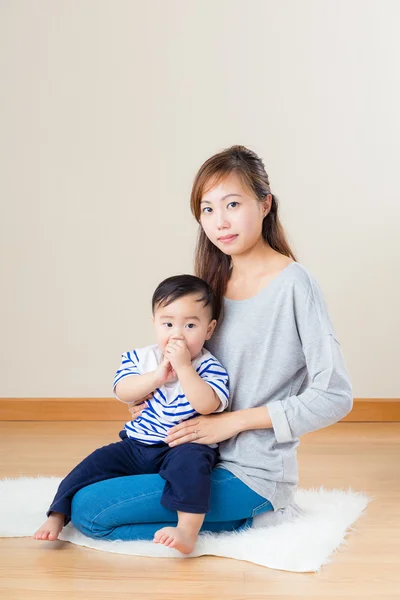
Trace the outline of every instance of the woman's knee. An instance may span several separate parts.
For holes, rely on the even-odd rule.
[[[76,529],[85,535],[93,538],[93,523],[94,517],[91,499],[91,494],[90,485],[78,491],[74,496],[72,500],[71,520]]]
[[[170,520],[168,512],[165,508],[161,507],[160,500],[165,482],[159,475],[139,475],[115,478],[95,483],[79,490],[72,500],[71,520],[78,530],[89,537],[113,539],[114,532],[121,526],[149,522],[162,522]]]
[[[93,504],[93,492],[91,489],[92,485],[82,489],[73,497],[72,506],[71,520],[76,529],[88,537],[95,538],[107,539],[112,535],[114,528],[107,527],[100,519],[101,509],[97,504]]]

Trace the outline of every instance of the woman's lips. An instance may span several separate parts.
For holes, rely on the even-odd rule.
[[[237,238],[237,234],[234,235],[226,236],[225,236],[218,238],[218,242],[219,241],[225,244],[231,242]]]

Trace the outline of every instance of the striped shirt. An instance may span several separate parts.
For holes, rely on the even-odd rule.
[[[187,399],[178,379],[164,384],[155,390],[151,399],[147,401],[148,406],[144,409],[139,417],[125,424],[125,430],[128,436],[146,444],[153,444],[162,442],[167,435],[170,428],[184,420],[192,418],[198,414]],[[222,412],[227,408],[229,396],[228,385],[228,375],[221,363],[204,347],[196,358],[192,360],[192,365],[201,378],[209,384],[216,393],[220,401],[220,405],[215,412]],[[114,396],[118,399],[115,390],[117,384],[125,377],[144,374],[155,370],[162,361],[162,353],[157,344],[132,350],[122,354],[122,362],[115,375],[113,388]]]

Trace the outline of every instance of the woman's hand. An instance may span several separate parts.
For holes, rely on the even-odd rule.
[[[140,400],[139,399],[139,404],[137,403],[129,403],[127,404],[129,412],[131,413],[132,420],[135,420],[142,412],[147,406],[147,400],[152,398],[153,394],[151,393]]]
[[[190,442],[205,444],[212,444],[221,442],[236,435],[241,431],[239,420],[235,412],[226,412],[218,414],[198,416],[185,421],[171,428],[168,435],[164,440],[171,447]]]

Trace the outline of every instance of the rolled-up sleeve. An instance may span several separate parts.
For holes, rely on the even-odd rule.
[[[297,396],[292,396],[284,400],[275,402],[268,406],[269,412],[276,438],[279,443],[290,442],[304,434],[326,427],[338,421],[348,414],[352,408],[353,400],[352,388],[349,380],[340,345],[331,334],[327,334],[308,345],[304,350],[308,373],[311,383],[304,392]]]
[[[309,385],[302,393],[268,404],[269,413],[276,438],[279,443],[291,442],[302,435],[328,426],[340,420],[351,411],[353,403],[353,393],[341,347],[333,328],[321,291],[314,281],[305,302],[296,307],[296,321],[308,375]]]

